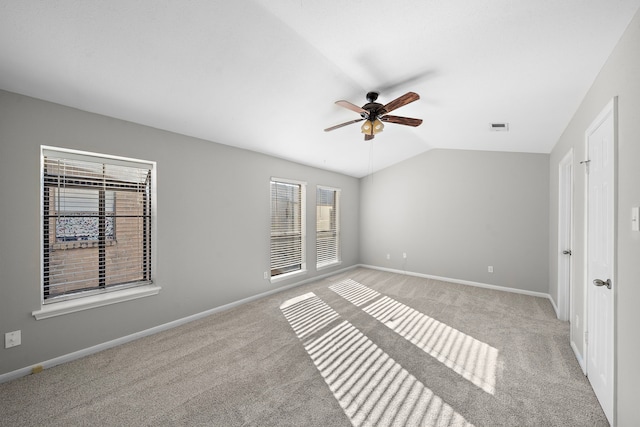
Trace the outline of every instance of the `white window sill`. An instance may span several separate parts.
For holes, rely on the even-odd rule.
[[[303,275],[305,275],[307,272],[306,268],[301,270],[299,270],[292,272],[283,274],[273,277],[269,278],[271,283],[275,283],[295,277]]]
[[[316,266],[316,269],[317,271],[332,267],[341,265],[343,263],[340,261],[335,261],[333,262],[321,264]]]
[[[63,301],[45,305],[39,310],[32,312],[32,315],[38,320],[44,319],[76,312],[131,300],[158,294],[162,287],[151,285],[143,286],[105,293],[76,299]]]

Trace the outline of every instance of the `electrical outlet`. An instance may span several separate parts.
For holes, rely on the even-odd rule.
[[[406,259],[407,258],[407,254],[405,251],[403,254],[403,258]]]
[[[489,273],[493,273],[494,269],[493,271],[493,266],[488,266],[488,271]]]
[[[386,259],[389,260],[390,260],[390,255],[388,252],[386,255]]]
[[[21,345],[21,330],[5,333],[5,348],[9,348]]]
[[[265,279],[268,279],[268,273],[266,270],[263,275],[264,280]]]

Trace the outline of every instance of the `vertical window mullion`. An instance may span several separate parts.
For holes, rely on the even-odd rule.
[[[105,192],[104,187],[98,191],[98,257],[99,279],[99,288],[106,288],[106,207]]]
[[[151,171],[148,171],[146,178],[144,187],[138,190],[142,190],[143,204],[143,276],[144,280],[150,280],[150,267],[151,245],[151,193],[150,195],[151,187],[150,185],[151,181]]]
[[[45,177],[43,191],[43,294],[45,299],[49,296],[50,288],[50,243],[50,189],[47,185]],[[45,167],[45,176],[46,178],[46,165]]]

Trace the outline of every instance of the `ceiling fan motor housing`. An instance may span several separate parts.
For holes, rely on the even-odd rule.
[[[375,102],[370,102],[361,107],[369,113],[367,118],[372,121],[376,119],[387,112],[382,104]]]

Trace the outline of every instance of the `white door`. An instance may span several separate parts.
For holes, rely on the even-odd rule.
[[[572,252],[572,242],[573,180],[573,150],[570,150],[561,161],[559,165],[558,234],[558,318],[563,321],[567,321],[571,319],[570,306],[571,284],[571,276],[572,264],[571,260]]]
[[[615,144],[614,99],[603,111],[586,132],[586,140],[588,157],[587,170],[588,195],[587,208],[587,324],[587,375],[598,399],[610,423],[613,421],[614,315],[614,292],[615,288],[614,273],[614,219],[615,165],[614,150]]]

